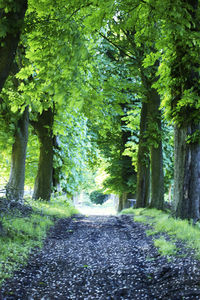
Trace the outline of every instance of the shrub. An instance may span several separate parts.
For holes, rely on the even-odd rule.
[[[90,198],[91,202],[95,203],[96,204],[102,204],[108,199],[108,195],[102,193],[104,192],[101,190],[97,190],[90,193]]]

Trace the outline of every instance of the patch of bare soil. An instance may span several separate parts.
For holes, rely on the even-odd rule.
[[[49,233],[42,250],[33,252],[26,267],[16,272],[12,278],[6,281],[1,290],[0,299],[5,300],[50,300],[79,299],[90,300],[149,299],[178,299],[200,299],[200,262],[193,259],[188,252],[186,258],[180,256],[185,253],[184,245],[180,245],[179,257],[174,258],[170,262],[165,258],[160,256],[153,244],[152,237],[147,237],[145,233],[146,226],[133,222],[131,216],[92,216],[88,217],[78,216],[72,218],[59,220]]]

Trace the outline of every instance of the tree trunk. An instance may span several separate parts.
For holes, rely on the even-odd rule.
[[[53,190],[55,192],[57,192],[61,190],[60,182],[60,178],[62,171],[62,165],[58,165],[57,167],[53,166],[52,180]],[[53,136],[53,141],[54,159],[54,163],[56,157],[60,158],[60,160],[64,163],[62,156],[60,153],[61,148],[60,148],[59,144],[59,140],[58,136]]]
[[[140,135],[138,152],[137,165],[137,186],[136,207],[144,207],[148,206],[149,200],[149,191],[150,171],[149,150],[147,143],[146,130],[147,132],[148,111],[148,103],[144,102],[142,104],[141,114],[140,127]]]
[[[122,132],[121,137],[121,142],[122,144],[120,152],[120,163],[122,167],[121,170],[121,177],[125,183],[121,191],[122,197],[126,197],[126,200],[124,200],[123,208],[129,208],[128,203],[125,204],[125,201],[127,202],[127,199],[128,194],[137,192],[136,191],[136,172],[133,166],[132,159],[130,156],[124,155],[124,151],[126,148],[126,144],[129,142],[132,135],[131,131],[127,128],[127,125],[125,120],[121,117],[120,123],[121,123]],[[124,113],[124,116],[127,116],[128,106],[124,103],[120,103],[121,107]],[[127,194],[126,195],[126,196],[123,195]]]
[[[150,148],[150,154],[151,176],[151,196],[150,207],[160,209],[162,210],[164,206],[164,184],[163,161],[162,141],[161,126],[161,112],[159,108],[160,106],[160,97],[155,89],[151,88],[151,91],[149,97],[151,101],[149,107],[149,116],[148,120],[149,126],[149,133],[152,144]]]
[[[192,219],[196,222],[199,218],[200,194],[200,146],[199,141],[187,143],[186,141],[187,137],[195,132],[200,130],[200,124],[196,125],[194,123],[185,127],[175,127],[175,164],[174,187],[174,199],[176,214],[177,217],[184,219]]]
[[[151,150],[151,198],[150,207],[162,210],[164,207],[164,182],[163,163],[162,143],[163,142],[160,142],[158,148],[152,147]]]
[[[118,212],[122,211],[124,209],[129,207],[128,198],[128,194],[125,192],[123,193],[119,196],[119,199]]]
[[[15,140],[12,149],[11,165],[11,169],[9,181],[6,187],[6,197],[10,200],[22,200],[23,198],[24,192],[25,170],[26,151],[28,138],[28,134],[29,114],[28,107],[27,105],[23,114],[19,120],[17,126],[17,127],[14,138]]]
[[[46,201],[50,200],[52,189],[53,167],[53,138],[52,134],[53,118],[53,113],[50,107],[47,111],[43,111],[41,115],[39,115],[37,122],[32,122],[33,126],[35,129],[39,140],[40,146],[40,152],[38,168],[37,175],[35,181],[33,196],[33,199],[41,199]]]
[[[13,62],[20,37],[20,33],[23,23],[25,13],[27,9],[27,0],[16,0],[14,1],[13,2],[13,11],[6,13],[2,8],[0,11],[2,20],[4,18],[6,25],[6,29],[7,29],[5,37],[1,37],[0,40],[0,93],[8,76]]]
[[[171,67],[171,93],[172,97],[171,104],[173,116],[176,116],[175,139],[175,150],[174,191],[174,207],[176,216],[182,219],[192,219],[196,222],[199,218],[200,192],[200,148],[199,133],[200,129],[199,116],[199,109],[197,105],[197,100],[200,96],[199,79],[199,60],[198,56],[191,55],[193,49],[186,44],[182,34],[178,31],[177,31],[173,41],[174,53],[174,61],[172,58]],[[187,6],[187,11],[191,16],[190,28],[188,29],[188,33],[199,35],[199,29],[198,0],[183,0],[184,5],[188,4],[192,7]],[[177,109],[177,106],[183,98],[185,92],[189,92],[191,96],[190,102],[185,101],[184,105],[183,105]],[[187,60],[183,59],[185,56]],[[199,46],[193,46],[194,48]]]

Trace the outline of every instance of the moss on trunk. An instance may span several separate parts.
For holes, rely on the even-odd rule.
[[[26,107],[24,112],[18,122],[15,134],[14,139],[15,140],[12,148],[11,167],[9,181],[6,187],[6,197],[10,200],[19,200],[23,199],[24,192],[25,170],[26,151],[27,147],[28,136],[28,132],[29,116],[28,107]]]

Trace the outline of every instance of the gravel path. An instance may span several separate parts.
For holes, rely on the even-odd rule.
[[[1,290],[0,300],[44,300],[65,299],[102,300],[137,299],[141,300],[150,299],[178,299],[200,299],[200,263],[187,255],[187,258],[175,258],[170,262],[165,258],[160,256],[155,248],[151,237],[147,237],[145,233],[145,225],[134,223],[131,216],[93,216],[89,217],[77,216],[73,218],[59,220],[50,232],[41,251],[36,251],[32,254],[26,267],[14,274],[13,278],[6,281]]]

